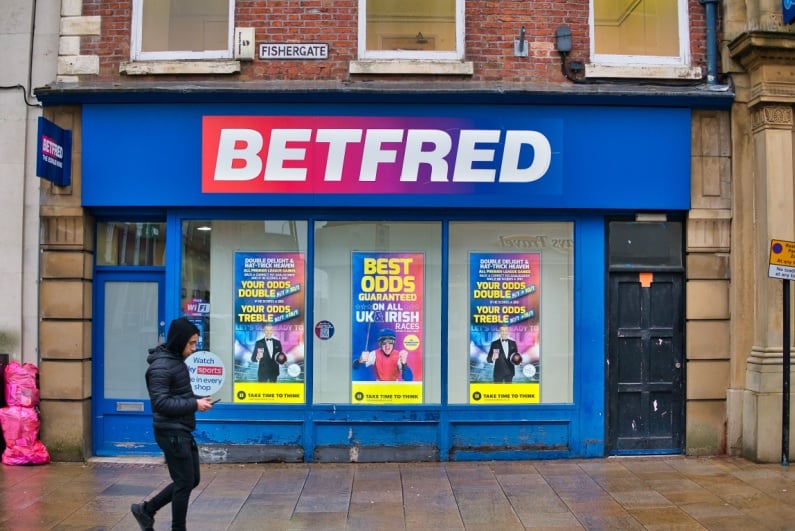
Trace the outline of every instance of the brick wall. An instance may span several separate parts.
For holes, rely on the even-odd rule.
[[[565,1],[471,1],[466,2],[466,60],[474,62],[474,74],[466,79],[511,83],[534,82],[563,82],[559,54],[555,48],[555,32],[560,25],[568,25],[572,28],[573,51],[568,58],[587,63],[589,51],[589,4],[587,0]],[[253,1],[237,0],[236,5],[235,26],[256,28],[256,42],[321,42],[329,44],[329,59],[317,61],[262,61],[244,62],[240,73],[234,78],[242,81],[265,80],[341,80],[349,77],[348,63],[357,58],[357,0],[311,0]],[[90,79],[111,81],[120,78],[119,65],[130,60],[131,1],[83,0],[82,15],[86,17],[101,16],[101,34],[84,36],[81,40],[81,55],[100,57],[99,74]],[[690,0],[690,20],[692,65],[705,68],[705,21],[704,8],[698,0]],[[529,52],[528,57],[514,57],[513,47],[524,25]],[[146,80],[146,75],[125,79]],[[157,76],[157,80],[167,80],[165,76]],[[429,76],[419,76],[425,81]]]

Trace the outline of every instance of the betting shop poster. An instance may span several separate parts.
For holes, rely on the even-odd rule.
[[[352,252],[352,404],[422,404],[424,295],[424,254],[404,252]]]
[[[539,320],[540,253],[470,253],[470,298],[470,349],[469,353],[470,375],[469,390],[470,404],[512,404],[540,402],[540,353]]]
[[[303,253],[283,252],[236,252],[234,272],[235,305],[234,328],[234,402],[243,403],[303,404],[305,400],[304,334],[305,274],[305,257]]]

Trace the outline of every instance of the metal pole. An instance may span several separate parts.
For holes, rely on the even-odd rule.
[[[707,67],[707,86],[717,86],[718,43],[717,38],[717,6],[720,0],[699,0],[701,4],[705,6],[706,22],[706,43]]]
[[[784,278],[783,283],[783,358],[782,403],[782,466],[788,466],[789,448],[790,392],[789,388],[790,384],[790,281]]]

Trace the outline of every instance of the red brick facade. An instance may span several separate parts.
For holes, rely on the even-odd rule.
[[[572,29],[573,50],[568,59],[587,63],[589,51],[589,2],[584,0],[550,2],[526,1],[482,1],[468,0],[466,6],[465,59],[474,64],[474,74],[464,78],[482,82],[523,83],[570,83],[561,75],[561,58],[555,47],[555,34],[559,26],[566,25]],[[241,81],[363,79],[365,76],[352,76],[348,70],[349,62],[357,59],[358,25],[358,2],[354,0],[286,0],[276,1],[236,0],[235,26],[256,28],[256,42],[321,42],[329,45],[329,58],[325,60],[301,61],[256,60],[242,63],[241,72],[233,77]],[[119,75],[119,64],[130,60],[130,40],[132,2],[111,2],[104,0],[83,0],[83,16],[101,16],[101,36],[84,36],[81,41],[81,54],[100,56],[100,74],[91,78],[98,81],[114,81],[122,76],[126,81],[143,80],[147,77]],[[705,7],[697,0],[689,0],[691,66],[700,66],[705,73]],[[515,57],[514,40],[518,39],[521,27],[525,26],[529,57]],[[400,75],[400,79],[436,80],[426,75],[414,76]],[[181,81],[188,81],[190,76],[178,76]],[[229,80],[230,76],[222,75],[218,79]],[[166,80],[166,76],[154,76],[159,80]],[[460,76],[444,76],[445,80]],[[203,75],[196,78],[208,79]]]

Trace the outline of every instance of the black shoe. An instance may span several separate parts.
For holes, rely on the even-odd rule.
[[[144,510],[144,503],[138,504],[131,504],[131,512],[136,520],[142,531],[154,531],[153,524],[154,526],[154,518],[148,513]]]

